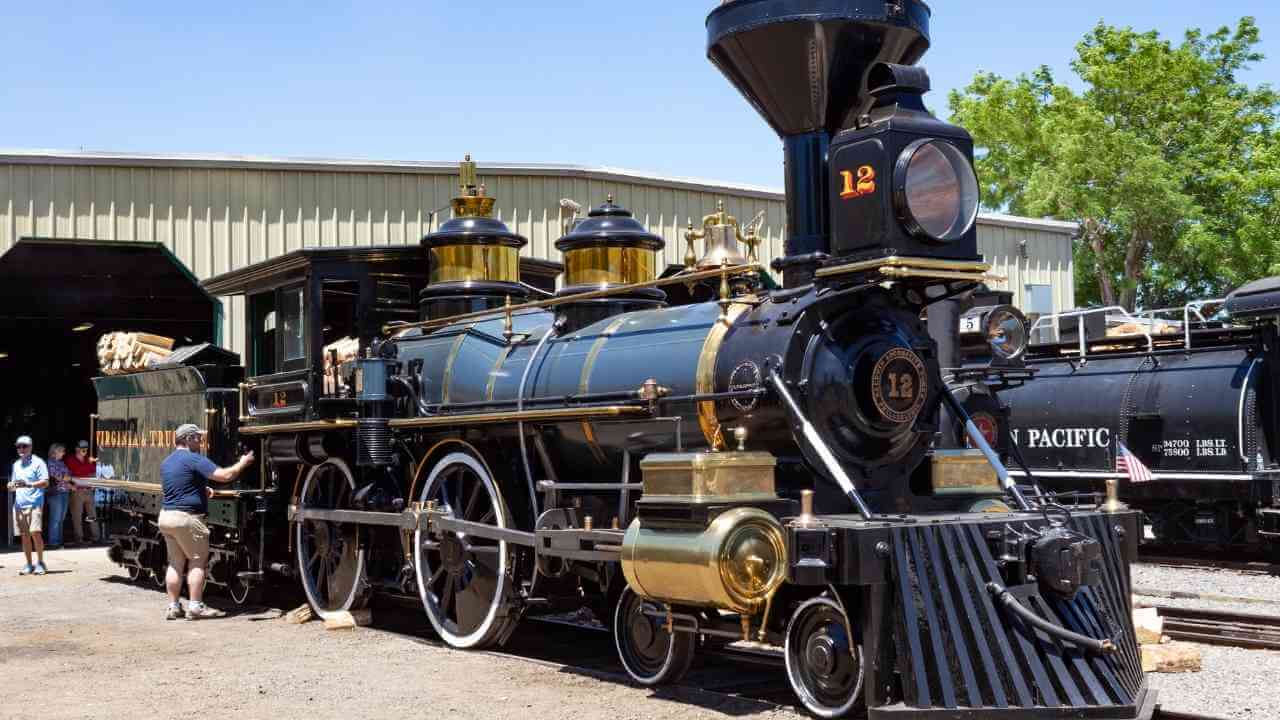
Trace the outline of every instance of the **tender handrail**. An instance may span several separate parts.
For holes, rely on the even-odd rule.
[[[1128,321],[1133,321],[1137,319],[1121,306],[1108,306],[1103,307],[1083,309],[1041,316],[1032,324],[1028,334],[1032,335],[1047,320],[1052,320],[1055,336],[1060,337],[1060,321],[1064,319],[1077,318],[1078,339],[1080,356],[1082,360],[1087,359],[1087,349],[1088,343],[1084,326],[1084,317],[1101,313],[1117,313],[1121,315]],[[1150,333],[1142,329],[1141,334],[1147,339],[1147,352],[1152,352],[1154,348],[1154,342]]]

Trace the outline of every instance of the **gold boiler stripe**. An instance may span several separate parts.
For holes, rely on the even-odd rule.
[[[695,380],[695,394],[714,393],[716,361],[721,345],[731,326],[751,305],[736,303],[730,306],[727,312],[728,321],[717,321],[707,335],[699,357]],[[699,425],[710,448],[715,449],[723,449],[724,443],[714,401],[698,402],[698,415]]]
[[[605,343],[626,321],[626,314],[614,319],[594,341],[585,360],[581,371],[578,392],[584,395],[589,392],[590,377],[594,368],[595,362]],[[595,436],[594,428],[590,421],[584,419],[581,424],[584,435],[593,454],[598,462],[605,463],[607,459]]]
[[[637,247],[589,247],[570,250],[564,254],[565,274],[565,287],[584,285],[616,285],[640,283],[653,280],[656,275],[656,259],[654,251]]]
[[[430,248],[430,283],[471,281],[519,282],[519,249],[515,247],[472,244],[461,244]]]
[[[445,405],[449,404],[450,400],[450,391],[453,367],[456,359],[461,347],[475,323],[472,323],[461,330],[452,344],[442,378],[442,396],[441,403]]]
[[[491,368],[486,386],[485,397],[485,401],[491,401],[494,395],[496,379],[499,372],[516,346],[513,344],[506,344],[500,351],[494,364]]]

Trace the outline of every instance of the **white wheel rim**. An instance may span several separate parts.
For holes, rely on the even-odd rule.
[[[295,546],[298,559],[299,575],[304,591],[313,609],[322,616],[327,612],[351,610],[359,597],[364,582],[365,566],[365,549],[359,546],[356,553],[357,562],[356,579],[348,594],[339,607],[326,610],[321,602],[308,569],[309,558],[305,557],[304,542],[304,521],[295,522]],[[300,495],[300,501],[305,502],[313,483],[322,468],[328,466],[335,467],[347,481],[349,488],[354,492],[355,482],[349,467],[342,459],[331,458],[312,468],[304,482]]]
[[[660,684],[670,671],[674,658],[675,641],[672,637],[663,664],[658,671],[650,675],[644,675],[637,672],[627,660],[628,655],[623,649],[622,636],[624,632],[628,632],[624,610],[628,605],[629,596],[636,596],[634,592],[628,586],[623,592],[615,609],[614,618],[614,633],[615,646],[620,661],[629,676],[638,683],[645,686],[652,686]]]
[[[802,604],[793,615],[786,631],[784,646],[784,656],[786,672],[794,693],[811,712],[822,718],[838,718],[844,716],[855,707],[862,693],[865,675],[865,669],[860,670],[858,682],[848,701],[839,707],[830,707],[818,704],[803,687],[803,683],[797,681],[799,670],[792,665],[792,634],[793,626],[803,609],[816,605],[825,605],[831,607],[843,617],[848,628],[848,616],[839,604],[825,597],[820,597],[808,601]],[[853,644],[854,650],[859,653],[859,662],[861,666],[862,660],[858,646]],[[850,642],[854,640],[851,635]]]
[[[465,635],[459,635],[450,631],[432,609],[433,604],[429,590],[429,576],[424,578],[423,530],[419,527],[414,534],[414,559],[415,573],[420,597],[424,610],[436,633],[451,646],[459,648],[471,648],[485,641],[494,624],[505,593],[507,578],[507,543],[503,540],[498,541],[498,570],[493,598],[485,618],[474,631]],[[506,529],[508,521],[501,493],[483,465],[468,452],[452,452],[435,464],[420,493],[419,500],[424,503],[429,500],[436,481],[444,471],[457,464],[462,464],[472,471],[481,481],[494,503],[495,526]]]

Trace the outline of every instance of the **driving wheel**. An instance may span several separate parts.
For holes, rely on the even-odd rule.
[[[505,541],[481,537],[458,531],[431,533],[419,527],[414,536],[414,563],[419,594],[426,614],[437,634],[453,648],[477,648],[489,645],[502,637],[516,617],[510,610],[512,552]],[[419,497],[424,504],[433,500],[438,511],[451,518],[502,528],[510,527],[511,519],[499,489],[484,463],[470,453],[458,451],[444,456],[432,468]]]
[[[354,524],[308,518],[295,523],[295,542],[300,579],[305,593],[312,607],[321,615],[327,612],[357,609],[363,606],[368,596],[368,584],[365,577],[366,552],[359,542],[358,526]],[[331,458],[309,470],[297,503],[300,508],[336,510],[351,509],[351,499],[356,487],[354,478],[347,464],[340,459]]]

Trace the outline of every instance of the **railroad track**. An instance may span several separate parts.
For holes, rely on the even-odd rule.
[[[1173,639],[1216,645],[1232,646],[1253,649],[1280,650],[1280,616],[1164,606],[1157,606],[1160,615],[1164,620],[1164,634]]]
[[[1194,569],[1211,569],[1228,570],[1251,575],[1280,575],[1280,565],[1261,559],[1225,559],[1209,554],[1177,554],[1157,549],[1143,548],[1139,550],[1139,563],[1159,567]]]

